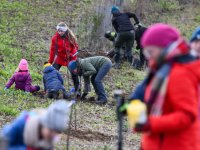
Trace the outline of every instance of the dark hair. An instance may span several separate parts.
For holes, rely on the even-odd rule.
[[[45,61],[44,64],[45,65],[49,62]]]

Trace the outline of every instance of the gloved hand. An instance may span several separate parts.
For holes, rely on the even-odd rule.
[[[141,28],[142,26],[142,24],[140,23],[136,24],[138,23],[133,24],[137,27],[135,28]]]
[[[138,25],[138,28],[141,28],[143,26],[140,22]]]
[[[70,89],[70,94],[76,93],[75,92],[75,88],[74,87]]]
[[[135,128],[132,130],[135,132],[144,132],[150,130],[150,126],[148,121],[145,123],[136,123]]]
[[[8,90],[7,86],[6,88],[5,86],[4,91]]]
[[[130,104],[126,103],[122,105],[119,109],[119,110],[123,115],[127,115],[127,109],[129,105]]]
[[[131,102],[128,106],[127,111],[129,126],[132,128],[138,129],[137,128],[139,129],[137,130],[142,129],[142,127],[146,127],[147,123],[148,125],[147,114],[147,109],[145,104],[139,100],[133,100],[135,101],[131,101]]]
[[[85,100],[85,99],[88,94],[89,93],[83,93],[81,96],[81,100]]]

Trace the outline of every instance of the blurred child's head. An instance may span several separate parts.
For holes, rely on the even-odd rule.
[[[18,66],[19,70],[24,71],[28,71],[28,63],[26,59],[21,59],[21,60]]]
[[[41,115],[40,122],[42,127],[41,128],[41,132],[40,130],[43,139],[50,141],[53,140],[56,136],[57,135],[62,132],[67,128],[68,120],[69,120],[69,116],[67,116],[67,113],[69,109],[68,107],[68,103],[66,101],[62,100],[57,100],[49,106],[45,114],[44,113],[42,117]]]

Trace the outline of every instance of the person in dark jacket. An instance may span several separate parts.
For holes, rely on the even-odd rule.
[[[112,44],[115,45],[115,40],[117,36],[117,33],[113,31],[114,32],[110,31],[106,31],[106,33],[104,35],[105,38],[114,43]],[[120,59],[125,59],[126,61],[127,58],[125,50],[126,50],[125,46],[122,46],[122,51],[120,51],[120,55],[121,55],[123,56],[119,59],[122,60]],[[108,53],[107,51],[107,56],[111,58],[114,58],[115,56],[115,49],[110,50]]]
[[[103,104],[107,103],[107,97],[102,81],[111,68],[112,67],[112,63],[110,59],[106,57],[102,56],[93,56],[95,57],[90,57],[83,59],[79,59],[76,61],[72,61],[70,62],[68,67],[72,72],[77,74],[81,76],[83,76],[85,85],[84,88],[84,92],[81,98],[82,99],[84,99],[87,95],[90,90],[90,79],[92,83],[96,94],[97,94],[98,97],[96,101],[97,104]]]
[[[134,27],[131,22],[130,19],[130,18],[134,18],[134,19],[137,25],[138,23],[139,25],[139,21],[135,14],[129,12],[123,13],[121,13],[118,7],[114,6],[113,6],[111,10],[111,12],[113,16],[112,20],[112,24],[117,33],[117,37],[115,43],[115,66],[113,66],[117,69],[119,69],[120,55],[120,48],[125,44],[127,54],[129,63],[132,64],[132,50],[134,43]]]
[[[145,62],[147,65],[146,60],[143,54],[143,49],[140,42],[141,42],[142,35],[143,35],[147,28],[143,26],[137,26],[136,30],[135,31],[135,36],[136,46],[137,44],[136,49],[138,49],[140,52],[140,60],[136,59],[135,58],[133,62],[133,66],[136,70],[137,69],[141,70],[144,66]],[[114,43],[117,36],[117,33],[116,32],[106,31],[105,35],[103,36]],[[115,50],[113,49],[111,50],[107,53],[107,55],[108,57],[113,58],[115,55]],[[123,53],[121,52],[119,53],[125,55],[121,58],[123,58],[127,59],[126,48],[125,46],[122,46]]]
[[[65,99],[69,98],[69,95],[65,89],[63,85],[64,85],[64,82],[62,77],[60,73],[49,63],[45,62],[44,67],[43,73],[43,77],[44,89],[47,94],[47,98],[49,98],[58,99],[60,91],[61,92],[63,93],[63,98]]]
[[[135,39],[137,44],[136,49],[140,51],[140,59],[139,66],[135,69],[139,69],[143,68],[143,67],[146,62],[146,61],[145,57],[143,53],[143,49],[141,45],[141,39],[144,33],[147,29],[146,27],[142,26],[138,26],[135,32]]]

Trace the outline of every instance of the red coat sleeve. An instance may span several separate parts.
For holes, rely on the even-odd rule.
[[[154,133],[172,133],[180,131],[185,129],[191,125],[195,120],[197,117],[198,112],[197,105],[198,107],[197,93],[197,89],[196,85],[192,79],[195,77],[185,71],[184,73],[180,74],[175,74],[170,78],[168,86],[168,90],[166,98],[166,101],[168,101],[168,105],[171,105],[169,106],[172,110],[172,112],[167,114],[167,113],[159,117],[151,116],[149,118],[149,122],[151,127],[151,131]]]
[[[52,64],[54,60],[56,48],[55,44],[56,46],[56,42],[54,38],[54,36],[51,41],[50,52],[49,58],[48,62]]]
[[[76,44],[72,46],[71,44],[72,48],[70,52],[70,61],[78,59],[77,58],[77,54],[76,56],[72,56],[77,52],[78,48],[78,44],[76,42]]]

